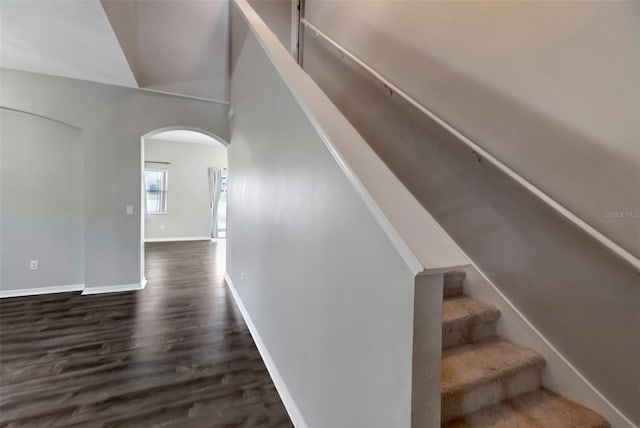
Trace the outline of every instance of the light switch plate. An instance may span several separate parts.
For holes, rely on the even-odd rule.
[[[133,215],[134,213],[134,206],[132,205],[127,205],[126,208],[126,214],[129,215]]]

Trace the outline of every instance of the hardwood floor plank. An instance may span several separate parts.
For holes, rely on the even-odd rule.
[[[0,427],[102,427],[292,427],[288,416],[237,307],[224,283],[224,242],[192,242],[149,243],[145,245],[147,287],[142,291],[82,296],[78,292],[4,299],[0,301]]]

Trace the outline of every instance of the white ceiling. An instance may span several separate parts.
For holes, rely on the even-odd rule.
[[[149,139],[185,143],[208,144],[225,146],[221,142],[207,135],[198,132],[187,130],[171,130],[155,134]]]
[[[136,88],[137,84],[99,0],[68,1],[42,1],[0,0],[0,32],[1,39],[0,62],[1,67],[132,87]]]

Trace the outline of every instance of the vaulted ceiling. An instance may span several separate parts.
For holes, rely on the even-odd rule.
[[[0,4],[1,28],[1,63],[2,67],[126,86],[137,86],[136,82],[105,13],[98,1],[10,1],[1,0]]]
[[[1,39],[0,62],[1,67],[132,87],[138,87],[219,100],[228,100],[228,4],[226,0],[165,0],[161,1],[127,0],[41,0],[0,0],[0,35]]]

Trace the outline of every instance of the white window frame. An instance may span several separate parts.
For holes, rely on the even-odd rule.
[[[165,210],[161,212],[150,212],[147,206],[147,211],[149,215],[167,215],[168,213],[168,169],[156,168],[144,168],[144,172],[150,171],[151,172],[158,172],[164,174],[164,192],[161,191],[163,200],[161,204]],[[146,181],[145,183],[145,202],[146,204],[148,190],[146,186]]]

